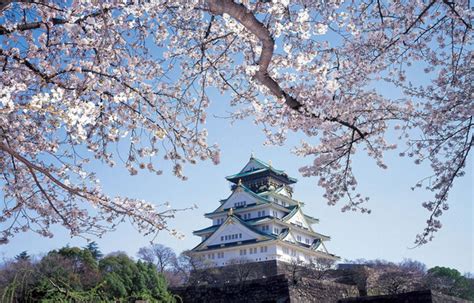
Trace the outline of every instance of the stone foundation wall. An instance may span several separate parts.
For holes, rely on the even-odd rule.
[[[357,287],[326,281],[321,281],[310,279],[304,279],[304,278],[296,284],[290,286],[290,302],[295,303],[305,303],[309,302],[320,303],[336,303],[342,298],[357,297],[359,294]]]
[[[339,303],[397,303],[401,302],[406,303],[467,303],[472,302],[466,300],[454,297],[449,296],[430,290],[423,290],[391,295],[377,296],[372,296],[360,297],[348,298],[339,300]]]
[[[285,275],[278,275],[262,279],[257,279],[240,283],[230,283],[218,285],[205,285],[171,288],[171,292],[178,296],[186,303],[190,302],[223,303],[244,302],[255,303],[259,302],[266,303],[336,303],[341,298],[345,298],[358,295],[357,287],[349,286],[331,282],[319,281],[301,281],[296,285],[289,281]]]
[[[182,302],[231,303],[235,302],[292,303],[347,303],[366,302],[395,303],[399,302],[410,303],[466,303],[470,301],[444,295],[430,290],[409,292],[395,295],[373,296],[376,287],[377,273],[372,269],[366,266],[354,266],[342,269],[325,271],[323,279],[319,272],[301,267],[272,260],[270,261],[239,264],[216,268],[211,268],[194,272],[191,276],[189,286],[170,288],[171,292],[182,298]]]
[[[240,283],[251,280],[268,278],[280,274],[278,262],[274,260],[269,261],[255,262],[240,264],[229,265],[221,267],[209,268],[195,271],[191,273],[189,284],[196,286],[199,285],[219,285],[233,283]]]
[[[170,291],[181,298],[181,302],[188,303],[198,302],[215,303],[227,303],[242,302],[255,303],[259,302],[274,303],[284,303],[291,302],[287,280],[283,275],[262,279],[257,279],[239,284],[231,283],[219,285],[206,285],[171,288]]]

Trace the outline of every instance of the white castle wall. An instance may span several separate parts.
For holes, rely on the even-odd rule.
[[[203,254],[204,258],[212,263],[216,266],[223,266],[238,263],[255,262],[271,260],[276,260],[276,244],[270,245],[263,242],[261,244],[249,245],[242,246],[224,249],[219,250],[214,252],[210,251]]]

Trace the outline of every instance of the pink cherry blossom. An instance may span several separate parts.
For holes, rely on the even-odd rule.
[[[314,159],[300,170],[303,175],[317,177],[329,204],[345,202],[341,210],[371,211],[363,206],[367,198],[357,191],[358,180],[352,166],[354,153],[365,153],[380,167],[386,168],[383,158],[387,151],[399,148],[399,154],[413,156],[415,163],[430,162],[434,174],[419,182],[435,196],[421,204],[430,211],[426,228],[416,239],[417,244],[426,243],[441,226],[439,217],[447,208],[448,194],[455,180],[462,175],[472,144],[473,89],[472,12],[467,1],[256,1],[208,0],[178,1],[74,1],[4,1],[0,3],[0,168],[5,203],[0,218],[6,228],[1,231],[0,242],[5,243],[17,233],[32,230],[49,237],[51,224],[62,224],[74,235],[103,234],[128,217],[147,235],[165,229],[177,234],[166,222],[177,210],[126,197],[111,198],[103,193],[93,172],[85,171],[85,165],[92,157],[112,166],[119,160],[132,175],[144,168],[161,175],[159,156],[173,163],[173,174],[185,180],[185,164],[205,160],[219,162],[219,146],[207,144],[206,112],[210,102],[206,88],[213,87],[230,93],[234,119],[253,117],[267,135],[267,144],[282,144],[292,132],[305,133],[307,140],[295,149],[296,154]],[[381,82],[400,91],[402,99],[390,99],[372,87]],[[118,156],[112,151],[119,140],[129,144],[128,155]],[[387,131],[399,133],[401,142],[388,142]]]

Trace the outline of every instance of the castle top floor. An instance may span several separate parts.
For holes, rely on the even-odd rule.
[[[284,187],[291,197],[293,190],[290,185],[296,183],[297,180],[287,175],[284,171],[273,168],[270,161],[268,164],[256,158],[252,155],[249,160],[249,161],[239,173],[226,177],[227,180],[233,183],[232,190],[234,190],[237,186],[240,183],[254,192],[257,193],[268,191],[272,191],[278,188]]]

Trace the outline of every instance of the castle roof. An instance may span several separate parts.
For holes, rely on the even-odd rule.
[[[263,223],[268,221],[272,221],[273,217],[269,216],[260,217],[247,220],[244,220],[236,215],[234,215],[234,216],[245,224],[248,225],[254,229],[256,228],[252,225]],[[203,229],[194,231],[193,234],[197,235],[201,234],[205,234],[207,233],[216,231],[219,228],[220,224],[218,225],[213,225]]]
[[[260,242],[266,240],[270,240],[277,239],[277,236],[271,234],[267,234],[259,230],[250,224],[246,222],[237,216],[233,214],[229,214],[226,220],[213,231],[212,234],[195,247],[193,250],[199,250],[221,247],[225,247],[239,245],[245,242],[246,243]],[[224,243],[213,243],[216,237],[219,237],[220,234],[226,234],[226,229],[233,224],[240,226],[241,233],[247,231],[247,238],[232,239],[236,241]],[[210,226],[209,230],[212,231],[214,226]],[[235,233],[234,228],[232,233]]]
[[[254,203],[246,204],[242,206],[232,207],[233,206],[225,207],[221,208],[221,207],[218,208],[212,212],[208,213],[204,213],[205,217],[211,217],[221,215],[227,213],[227,211],[231,208],[232,208],[237,211],[245,211],[252,210],[267,206],[271,206],[277,209],[284,211],[289,211],[289,207],[286,207],[278,204],[274,202],[270,201],[266,200],[268,201],[260,201],[260,203]]]
[[[296,225],[293,223],[288,222],[288,220],[283,221],[282,219],[279,219],[269,215],[266,216],[250,219],[245,220],[237,216],[236,217],[243,222],[248,225],[255,229],[255,226],[260,224],[267,223],[275,222],[285,226],[285,230],[294,229],[305,234],[311,235],[321,239],[328,240],[332,239],[328,236],[323,234],[318,233],[311,229]],[[192,233],[195,235],[203,235],[213,233],[218,229],[220,225],[213,225],[203,229],[197,230]],[[283,231],[277,237],[281,237]],[[257,228],[256,230],[260,232]]]
[[[234,183],[238,183],[240,179],[244,179],[252,176],[268,174],[272,175],[277,178],[281,181],[287,184],[296,183],[297,179],[290,177],[282,170],[275,169],[271,165],[251,156],[248,163],[244,167],[239,173],[232,175],[226,177],[227,180]]]
[[[267,203],[271,203],[271,201],[264,197],[257,194],[242,184],[238,182],[237,186],[227,198],[220,201],[221,205],[215,209],[212,213],[216,213],[220,212],[225,211],[231,208],[237,208],[231,203],[225,203],[229,201],[238,194],[242,193],[251,197],[254,201],[254,203],[250,203],[240,206],[242,207],[247,206],[251,206],[259,204]],[[209,213],[208,213],[204,215],[211,214]]]

